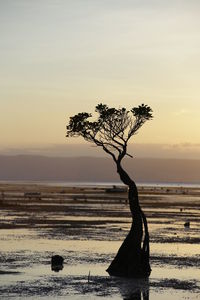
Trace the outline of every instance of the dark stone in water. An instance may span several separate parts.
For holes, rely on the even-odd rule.
[[[188,221],[189,222],[185,222],[184,227],[185,227],[189,228],[190,226],[190,222]]]
[[[64,260],[62,256],[58,255],[54,255],[53,257],[52,255],[51,262],[51,270],[55,272],[58,272],[63,269],[63,264]]]

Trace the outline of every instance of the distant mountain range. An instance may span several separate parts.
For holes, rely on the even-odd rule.
[[[10,156],[0,155],[0,180],[21,180],[36,181],[34,180],[77,182],[107,182],[120,181],[114,163],[111,158],[99,157],[51,157],[24,155]],[[159,182],[196,183],[200,183],[200,160],[172,159],[139,158],[129,159],[129,158],[124,161],[124,167],[136,182]]]

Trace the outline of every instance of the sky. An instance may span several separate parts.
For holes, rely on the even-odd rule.
[[[84,111],[93,112],[96,105],[101,102],[113,107],[125,106],[129,109],[142,103],[150,105],[153,110],[154,119],[146,123],[131,142],[144,146],[150,157],[155,149],[152,145],[159,145],[161,151],[167,147],[174,150],[174,156],[178,155],[176,149],[187,152],[188,157],[193,157],[194,150],[200,156],[200,98],[200,20],[199,16],[200,0],[124,0],[0,0],[0,132],[1,136],[0,149],[2,153],[19,153],[24,149],[31,151],[35,149],[39,152],[51,148],[52,153],[59,153],[60,148],[65,149],[73,143],[84,143],[79,139],[67,139],[65,129],[71,115]]]

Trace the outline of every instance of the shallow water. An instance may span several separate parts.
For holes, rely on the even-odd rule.
[[[114,257],[129,229],[131,220],[128,207],[123,204],[114,204],[106,205],[91,203],[78,204],[69,210],[71,204],[67,204],[68,210],[46,212],[41,210],[36,212],[31,211],[1,210],[0,219],[3,225],[0,231],[0,299],[70,299],[113,299],[141,299],[160,300],[199,299],[200,291],[200,252],[199,235],[200,213],[197,208],[188,209],[188,205],[181,213],[178,207],[171,207],[172,199],[169,207],[156,207],[146,206],[145,211],[148,217],[151,240],[151,262],[152,272],[149,280],[136,280],[110,277],[106,272],[107,267]],[[59,272],[52,272],[51,267],[51,256],[55,254],[63,255],[64,261],[64,268]],[[188,218],[191,224],[190,228],[184,228],[184,223]],[[193,198],[190,203],[195,203]]]
[[[120,282],[120,279],[112,280],[105,271],[109,263],[119,247],[121,242],[117,241],[60,240],[54,239],[38,238],[37,230],[21,229],[16,229],[12,230],[1,230],[1,268],[5,273],[1,275],[1,283],[0,294],[5,300],[12,296],[17,299],[18,294],[21,300],[33,297],[45,299],[47,293],[49,299],[53,299],[55,294],[61,299],[67,296],[71,299],[79,299],[83,297],[86,299],[95,299],[102,295],[102,289],[104,289],[105,299],[123,299],[123,295],[128,289],[123,287],[129,283]],[[188,299],[198,299],[198,294],[200,290],[200,285],[197,279],[199,278],[199,268],[195,264],[200,253],[200,246],[195,244],[179,243],[151,243],[152,271],[147,288],[151,291],[149,299]],[[57,273],[51,271],[50,259],[53,254],[57,254],[61,255],[65,258],[65,262],[63,270]],[[130,294],[138,290],[138,286],[134,287],[131,280],[128,286]],[[88,275],[90,271],[90,280],[88,284]],[[192,290],[188,289],[192,285]]]

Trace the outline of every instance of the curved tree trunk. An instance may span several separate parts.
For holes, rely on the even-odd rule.
[[[111,263],[107,270],[109,274],[114,276],[129,277],[142,278],[150,276],[151,269],[149,263],[149,237],[147,221],[145,215],[141,209],[139,204],[138,195],[138,191],[136,186],[134,182],[124,170],[121,166],[119,161],[117,163],[117,171],[121,179],[124,184],[128,185],[129,189],[128,196],[130,208],[132,216],[132,224],[129,232],[127,236],[118,251],[117,255]],[[143,235],[143,229],[144,231],[144,238]]]

